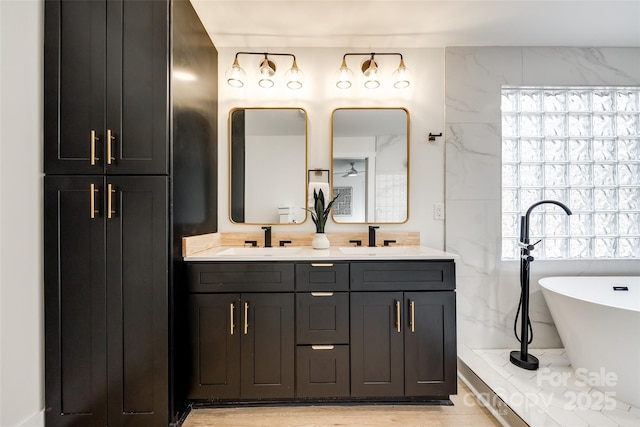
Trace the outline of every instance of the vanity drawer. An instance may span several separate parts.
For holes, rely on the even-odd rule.
[[[319,262],[312,263],[296,264],[296,286],[298,291],[347,291],[349,287],[349,263]]]
[[[320,292],[296,293],[296,340],[297,344],[347,344],[349,340],[349,294],[345,292]]]
[[[296,397],[315,398],[325,398],[348,397],[350,393],[349,350],[349,345],[318,345],[314,346],[296,346],[297,374]]]
[[[389,261],[387,262],[352,262],[350,267],[351,283],[351,290],[360,291],[392,291],[415,290],[455,290],[455,265],[453,261]]]
[[[199,262],[187,264],[189,292],[217,293],[266,292],[292,292],[294,288],[294,263],[272,262],[215,262],[211,263]]]

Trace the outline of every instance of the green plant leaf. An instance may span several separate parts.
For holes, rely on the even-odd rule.
[[[324,233],[325,225],[329,215],[331,209],[335,201],[339,196],[340,194],[336,195],[325,209],[325,200],[324,195],[322,189],[318,190],[314,189],[314,208],[303,208],[310,212],[314,223],[316,226],[316,231],[319,233]]]

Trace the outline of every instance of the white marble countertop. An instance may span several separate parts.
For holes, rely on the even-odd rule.
[[[458,258],[459,255],[423,246],[395,246],[370,248],[365,246],[334,247],[316,250],[310,247],[293,246],[265,248],[261,247],[228,247],[223,246],[210,249],[185,257],[184,260],[189,262],[198,261],[298,261],[307,260],[311,261],[368,260],[450,260]]]

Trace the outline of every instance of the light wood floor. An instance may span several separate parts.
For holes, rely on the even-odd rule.
[[[496,427],[501,425],[484,407],[479,404],[469,389],[462,382],[458,380],[458,395],[450,397],[455,406],[388,405],[330,406],[317,406],[226,408],[202,409],[192,410],[182,427],[275,426],[313,427],[328,426],[392,426],[415,427],[419,426],[430,427]]]

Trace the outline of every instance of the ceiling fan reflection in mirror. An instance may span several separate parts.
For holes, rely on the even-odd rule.
[[[350,162],[351,168],[342,176],[345,177],[352,176],[356,176],[358,175],[358,171],[356,170],[354,166],[355,162]]]

